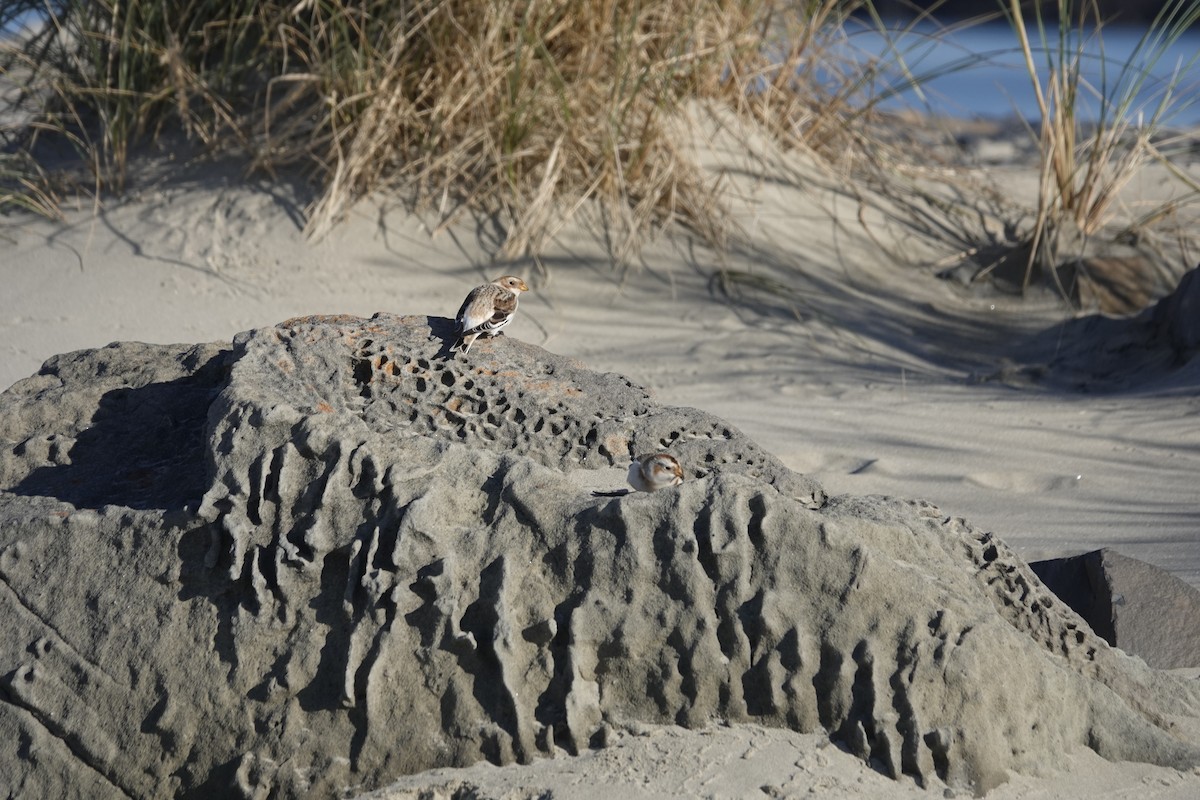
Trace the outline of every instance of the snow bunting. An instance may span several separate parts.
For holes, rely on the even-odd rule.
[[[527,284],[519,277],[507,275],[497,278],[490,283],[475,288],[469,293],[459,310],[456,319],[458,338],[451,347],[451,352],[459,348],[464,353],[468,352],[471,345],[479,336],[491,337],[512,320],[518,305],[519,293],[529,290]]]
[[[683,480],[683,473],[680,463],[672,456],[666,453],[659,453],[636,457],[629,468],[627,480],[636,491],[651,492],[667,487],[679,485]]]

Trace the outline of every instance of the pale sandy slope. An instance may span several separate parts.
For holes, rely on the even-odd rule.
[[[236,332],[306,314],[395,312],[452,316],[467,288],[505,271],[525,275],[533,286],[508,334],[647,385],[664,403],[698,406],[735,424],[798,470],[816,474],[831,492],[882,493],[927,499],[996,533],[1029,559],[1112,546],[1200,585],[1200,398],[1195,369],[1120,393],[1066,393],[1023,383],[970,379],[996,374],[1016,341],[1066,319],[1053,305],[963,296],[925,270],[895,263],[857,224],[857,205],[806,182],[768,180],[747,163],[733,184],[745,198],[736,211],[753,244],[721,258],[678,237],[665,237],[646,249],[640,269],[619,275],[584,231],[569,228],[539,269],[529,262],[495,263],[488,237],[464,226],[431,238],[423,222],[399,209],[362,204],[345,224],[319,244],[305,243],[287,193],[249,185],[208,166],[183,172],[173,180],[144,182],[127,201],[70,210],[65,224],[11,216],[1,220],[0,387],[33,373],[50,354],[119,341],[188,342],[228,339]],[[651,796],[748,796],[802,793],[815,786],[827,797],[940,796],[940,790],[893,784],[816,737],[748,728],[691,733],[668,730],[622,738],[613,750],[504,770],[481,766],[437,782],[464,780],[492,795],[551,789],[554,797]],[[996,797],[1200,797],[1200,777],[1142,766],[1110,766],[1085,752],[1068,764],[1047,764],[1050,777],[1017,779]],[[710,292],[709,277],[722,267],[781,281],[793,294],[753,292],[748,305],[722,304]],[[929,265],[946,253],[916,243],[904,229],[869,216],[874,236]],[[1028,186],[1028,171],[1010,176],[1013,187]]]
[[[582,755],[543,760],[527,766],[496,767],[484,762],[465,769],[442,769],[407,777],[390,787],[368,795],[373,800],[449,800],[456,797],[503,798],[507,800],[550,797],[577,800],[650,800],[654,798],[797,798],[907,800],[971,796],[939,785],[921,788],[908,778],[895,781],[863,766],[861,761],[819,736],[750,725],[693,732],[674,727],[648,728],[622,735],[607,748]],[[1062,764],[1048,765],[1042,776],[1017,776],[986,795],[991,800],[1082,800],[1089,797],[1113,800],[1192,800],[1200,786],[1200,776],[1139,764],[1111,764],[1089,751],[1080,751]]]

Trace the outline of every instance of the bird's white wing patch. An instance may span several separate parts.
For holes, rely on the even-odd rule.
[[[458,318],[461,331],[468,332],[486,323],[492,316],[494,312],[494,286],[488,285],[473,290],[464,303]]]

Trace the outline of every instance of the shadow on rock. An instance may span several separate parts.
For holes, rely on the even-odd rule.
[[[220,388],[226,358],[216,355],[193,374],[173,381],[113,389],[101,395],[89,425],[76,436],[62,464],[35,468],[10,490],[17,495],[51,496],[80,508],[97,509],[105,505],[117,505],[142,510],[177,510],[197,501],[205,490],[204,452],[207,411]]]

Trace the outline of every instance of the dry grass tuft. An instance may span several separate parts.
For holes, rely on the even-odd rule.
[[[308,233],[320,237],[361,197],[382,188],[399,189],[446,224],[465,213],[489,219],[505,229],[504,256],[538,252],[561,225],[586,204],[600,208],[616,259],[625,260],[647,235],[676,220],[710,243],[722,247],[730,232],[718,187],[687,148],[690,112],[709,103],[731,108],[794,144],[839,154],[851,122],[865,107],[851,102],[866,82],[862,71],[839,72],[829,49],[850,12],[869,7],[865,2],[760,0],[603,0],[589,4],[558,0],[419,0],[412,2],[313,0],[286,3],[191,0],[180,4],[131,0],[68,0],[53,5],[30,1],[7,4],[8,13],[32,15],[36,31],[7,46],[6,70],[22,69],[25,97],[42,99],[33,132],[65,134],[92,169],[97,188],[121,190],[131,145],[173,126],[206,146],[248,151],[255,167],[270,171],[295,163],[312,167],[323,190],[309,213]]]
[[[1148,161],[1162,162],[1185,183],[1191,182],[1186,173],[1175,168],[1160,134],[1173,113],[1194,100],[1178,96],[1175,91],[1198,57],[1177,69],[1176,80],[1161,88],[1150,107],[1138,106],[1138,98],[1159,58],[1181,35],[1200,20],[1200,4],[1194,0],[1172,0],[1165,4],[1127,60],[1110,66],[1103,51],[1103,18],[1095,0],[1057,0],[1057,17],[1060,21],[1055,34],[1049,35],[1038,4],[1034,6],[1038,46],[1032,44],[1019,0],[1008,0],[1008,12],[1019,41],[1038,104],[1041,120],[1037,130],[1041,160],[1037,210],[1029,240],[1024,282],[1026,289],[1036,269],[1057,279],[1061,266],[1082,267],[1083,253],[1113,220],[1112,209],[1121,191]],[[1181,201],[1174,200],[1114,232],[1114,239],[1136,239],[1157,221],[1172,215]],[[1097,42],[1103,77],[1101,86],[1090,86],[1082,75],[1087,41]],[[1080,106],[1089,100],[1097,105],[1097,121],[1091,126],[1081,122]],[[1035,51],[1040,55],[1045,65],[1039,68]],[[1198,196],[1192,181],[1192,200]]]
[[[911,74],[899,44],[873,59],[853,55],[851,15],[883,28],[869,0],[488,0],[356,0],[185,0],[173,4],[148,0],[14,0],[0,5],[0,27],[24,18],[27,30],[0,43],[0,204],[52,214],[71,186],[42,155],[50,138],[73,148],[95,195],[123,190],[130,153],[150,142],[174,143],[179,134],[208,150],[242,153],[257,170],[307,169],[320,189],[306,219],[309,236],[322,237],[362,198],[380,190],[395,192],[444,226],[467,216],[500,233],[502,258],[539,254],[562,225],[586,207],[618,264],[631,263],[641,242],[668,225],[680,223],[720,250],[736,232],[720,177],[700,162],[695,132],[733,117],[740,128],[816,155],[846,192],[887,206],[884,213],[967,255],[986,248],[966,233],[979,213],[961,195],[983,196],[987,188],[955,186],[956,176],[930,181],[897,123],[875,125],[878,102],[939,74],[973,66],[972,55],[924,76]],[[1168,87],[1147,120],[1136,121],[1133,104],[1153,58],[1200,16],[1198,0],[1172,0],[1138,52],[1107,87],[1088,87],[1081,78],[1082,34],[1064,25],[1055,44],[1037,17],[1045,66],[1038,67],[1017,0],[1008,7],[1041,103],[1042,182],[1032,236],[1017,243],[1026,261],[1025,284],[1037,266],[1054,275],[1063,258],[1106,231],[1120,187],[1149,159],[1170,163],[1160,126],[1179,101]],[[1181,217],[1168,207],[1152,209],[1112,235],[1147,242],[1146,232],[1165,230]],[[1101,124],[1085,129],[1077,113],[1083,94],[1098,91]],[[1069,0],[1058,0],[1062,19],[1096,17],[1094,0],[1077,13]]]

